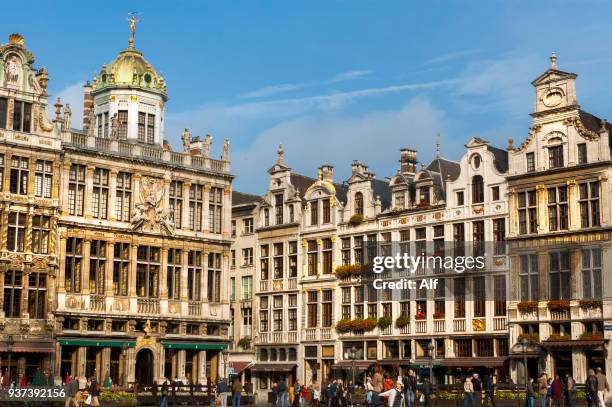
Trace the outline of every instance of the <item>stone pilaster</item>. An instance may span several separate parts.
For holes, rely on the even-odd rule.
[[[66,190],[69,184],[69,175],[71,166],[71,162],[65,162],[63,165],[62,169],[61,178],[61,183],[64,187]],[[68,199],[64,199],[60,201],[62,201],[61,208],[61,215],[66,217],[69,213]]]
[[[93,184],[93,174],[95,170],[95,166],[88,165],[86,168],[85,178],[84,209],[84,215],[86,220],[90,220],[93,218],[92,201],[91,196],[92,198]]]
[[[185,378],[185,368],[186,354],[186,350],[182,349],[177,351],[177,377],[182,380]]]
[[[161,252],[161,262],[159,279],[160,295],[160,300],[168,300],[167,272],[168,258],[168,247],[162,247]]]
[[[186,181],[183,185],[183,195],[182,222],[181,222],[184,229],[189,229],[189,192],[191,187],[191,183],[187,182]]]
[[[109,187],[108,210],[108,219],[112,222],[117,220],[115,206],[116,196],[117,176],[118,172],[114,169],[111,169],[109,177]]]
[[[181,301],[188,301],[188,257],[189,249],[185,248],[182,252],[182,265],[180,275],[180,297]]]
[[[201,350],[198,354],[198,370],[197,368],[198,373],[197,382],[201,384],[206,382],[206,352],[205,350]]]
[[[105,293],[106,297],[114,295],[113,282],[113,272],[114,252],[114,248],[115,242],[106,242],[106,256],[105,281]]]
[[[5,170],[3,176],[3,186],[2,191],[5,192],[9,192],[10,190],[10,167],[12,155],[11,151],[7,151],[4,158],[5,160],[4,164],[5,168]],[[8,122],[7,124],[7,128],[11,128],[9,127],[8,126]]]
[[[58,289],[58,293],[66,293],[65,284],[65,261],[59,261],[59,266]],[[67,242],[65,236],[60,236],[59,253],[66,253]]]
[[[128,282],[129,288],[128,293],[129,297],[133,298],[137,296],[136,287],[136,280],[137,258],[137,252],[138,246],[134,244],[130,247],[131,252],[130,259]]]
[[[90,260],[89,262],[90,257],[91,239],[85,238],[83,241],[83,255],[81,268],[82,272],[81,274],[82,282],[82,294],[90,294],[90,289],[89,285],[90,281]]]

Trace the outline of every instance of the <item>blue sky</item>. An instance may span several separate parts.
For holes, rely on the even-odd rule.
[[[510,135],[519,143],[526,135],[534,96],[530,82],[549,66],[548,58],[553,50],[559,55],[559,68],[579,74],[577,90],[582,109],[612,120],[610,68],[612,64],[612,5],[610,1],[439,1],[419,2],[397,1],[170,1],[106,1],[104,7],[88,2],[57,2],[43,12],[29,13],[27,18],[4,18],[0,35],[5,38],[12,32],[20,32],[37,58],[36,65],[48,67],[50,92],[70,102],[74,113],[81,104],[82,84],[127,45],[129,31],[125,13],[138,10],[143,20],[136,34],[136,46],[167,80],[170,99],[167,105],[166,138],[178,148],[181,129],[188,127],[194,135],[213,134],[213,154],[219,154],[223,138],[229,137],[237,190],[263,194],[267,185],[267,170],[274,161],[278,143],[283,143],[287,164],[297,171],[314,177],[317,167],[325,163],[334,164],[336,181],[348,178],[352,159],[362,160],[380,179],[395,174],[400,147],[416,147],[420,159],[426,162],[434,156],[435,134],[441,132],[442,156],[458,160],[469,137],[476,135],[504,148]],[[22,15],[22,7],[15,2],[4,5],[3,15]]]

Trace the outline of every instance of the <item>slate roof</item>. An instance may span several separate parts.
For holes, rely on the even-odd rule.
[[[494,164],[497,170],[501,173],[506,173],[508,170],[508,151],[489,145],[487,145],[487,150],[493,153],[495,157]]]
[[[252,204],[257,204],[261,200],[261,196],[241,192],[237,191],[232,191],[232,206]]]
[[[317,181],[317,179],[299,174],[295,173],[291,173],[290,178],[291,184],[299,190],[301,196],[303,197],[303,195],[310,186]],[[344,203],[346,202],[347,192],[347,186],[343,184],[333,183],[333,184],[336,189],[336,198]]]

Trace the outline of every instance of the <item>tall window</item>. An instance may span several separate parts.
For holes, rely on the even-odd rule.
[[[465,228],[463,223],[458,223],[453,225],[453,250],[454,256],[463,256],[465,253]]]
[[[69,180],[68,203],[68,211],[70,215],[83,216],[84,206],[85,184],[85,165],[71,165],[69,172]]]
[[[313,328],[317,327],[318,317],[318,291],[307,291],[307,328]]]
[[[49,249],[48,245],[49,241],[49,237],[51,230],[50,224],[52,219],[48,216],[40,215],[34,215],[32,221],[32,252],[39,254],[48,254]]]
[[[568,229],[568,212],[567,189],[566,185],[548,188],[548,203],[549,225],[549,231],[565,230]]]
[[[346,238],[342,238],[341,241],[341,253],[342,265],[350,265],[351,263],[351,239],[352,238],[348,237]]]
[[[551,147],[548,148],[549,160],[549,168],[559,168],[564,166],[563,152],[563,148],[562,144],[557,146]]]
[[[403,209],[405,206],[405,192],[403,191],[401,191],[394,194],[394,206],[397,208]]]
[[[149,246],[138,246],[137,253],[136,284],[136,289],[138,297],[158,297],[160,263],[160,248]]]
[[[67,292],[74,292],[76,293],[81,291],[81,278],[83,254],[83,238],[68,237],[66,241],[65,279],[65,288]]]
[[[92,204],[92,214],[94,218],[103,219],[107,218],[108,201],[109,183],[109,170],[106,169],[96,168],[93,174]]]
[[[462,191],[457,191],[456,194],[456,205],[459,206],[463,206],[464,204],[464,192]]]
[[[322,290],[321,313],[322,311],[321,326],[324,327],[329,327],[332,325],[333,317],[332,291],[331,289],[330,289]]]
[[[142,112],[138,112],[138,141],[143,142],[150,144],[154,144],[155,134],[155,115]]]
[[[97,115],[97,137],[104,138],[108,138],[109,130],[109,114],[110,113],[106,112],[105,113]],[[94,122],[89,125],[94,126]]]
[[[11,158],[10,187],[10,193],[16,194],[27,195],[28,182],[29,172],[29,159],[25,157],[13,156]]]
[[[539,301],[539,281],[538,254],[527,254],[520,256],[519,273],[521,292],[521,301]]]
[[[202,253],[199,251],[189,251],[188,256],[188,299],[191,301],[201,301],[201,290],[202,268]]]
[[[128,296],[128,279],[130,263],[130,243],[114,243],[114,250],[113,273],[113,291],[115,296]]]
[[[145,143],[146,123],[146,113],[142,112],[138,112],[138,141]]]
[[[31,132],[32,110],[32,104],[27,102],[19,101],[14,101],[13,122],[13,130],[23,132]]]
[[[262,332],[267,332],[269,329],[268,316],[269,304],[269,300],[267,296],[263,296],[261,297],[260,298],[260,308],[259,306],[260,311],[259,330]]]
[[[476,221],[472,223],[473,233],[473,241],[474,249],[473,247],[474,256],[480,256],[484,255],[485,247],[485,238],[484,221]]]
[[[273,297],[273,331],[279,332],[283,330],[283,312],[284,304],[282,295],[277,295]]]
[[[500,200],[500,187],[498,186],[492,186],[491,189],[492,201],[496,201]]]
[[[252,287],[253,281],[252,276],[243,276],[242,279],[242,300],[248,300],[252,299],[253,289],[253,285]]]
[[[51,198],[52,185],[53,169],[53,163],[50,161],[41,160],[37,160],[35,164],[35,196],[40,197],[47,198]]]
[[[244,248],[242,251],[243,264],[241,265],[245,266],[249,266],[253,264],[253,248]]]
[[[313,225],[317,225],[319,221],[319,201],[317,200],[312,200],[310,203],[310,224]]]
[[[269,208],[265,208],[263,211],[264,225],[264,227],[266,227],[270,226],[270,212]]]
[[[355,193],[354,204],[354,213],[356,214],[363,215],[364,203],[363,199],[363,195],[360,191]]]
[[[244,234],[252,234],[254,231],[254,225],[253,218],[247,218],[243,219],[243,224]]]
[[[504,217],[499,219],[493,219],[493,228],[494,250],[494,255],[501,255],[505,254],[506,250],[505,239],[506,239],[505,226],[505,221]]]
[[[208,256],[208,298],[209,302],[221,302],[221,253],[210,253]]]
[[[147,143],[150,144],[154,144],[155,140],[155,115],[151,114],[148,114],[147,119]]]
[[[579,197],[581,221],[581,227],[585,228],[588,227],[600,226],[600,202],[599,181],[593,181],[591,182],[583,183],[579,184]]]
[[[260,264],[261,280],[268,280],[269,276],[269,245],[265,244],[266,245],[261,245],[260,250]]]
[[[128,111],[126,110],[119,110],[117,114],[118,130],[118,139],[121,140],[125,140],[127,139],[128,127]]]
[[[485,283],[485,276],[473,277],[473,294],[474,298],[473,302],[474,308],[474,317],[485,317],[485,300],[486,296]]]
[[[218,187],[211,187],[209,194],[209,227],[211,233],[220,234],[222,231],[222,224],[223,194],[223,189]]]
[[[106,242],[99,240],[92,240],[90,247],[90,258],[89,281],[89,289],[91,294],[105,295],[105,280],[106,258]]]
[[[317,274],[318,258],[318,248],[316,240],[310,240],[307,244],[308,254],[307,252],[308,266],[308,275],[313,276]]]
[[[518,195],[518,204],[519,226],[519,234],[537,233],[536,201],[536,192],[534,190],[519,192]]]
[[[332,269],[332,243],[331,239],[327,238],[322,240],[322,274],[331,274],[333,270]]]
[[[325,223],[330,223],[331,221],[331,212],[330,199],[323,199],[322,202],[322,206],[323,218],[322,222]]]
[[[587,144],[585,143],[580,143],[577,145],[578,155],[578,164],[586,164],[587,162]]]
[[[170,248],[168,251],[167,280],[168,296],[169,299],[180,299],[180,277],[182,265],[182,252],[180,249]]]
[[[472,203],[480,203],[484,202],[484,181],[482,177],[483,176],[477,175],[472,178]]]
[[[550,287],[549,298],[555,300],[561,299],[566,300],[570,300],[570,255],[569,251],[561,251],[563,252],[549,253],[549,271]]]
[[[534,172],[535,170],[535,154],[532,152],[528,153],[526,153],[526,172]]]
[[[189,228],[194,231],[202,231],[202,224],[203,202],[203,186],[198,184],[191,184],[189,192]]]
[[[494,277],[493,281],[494,285],[494,316],[506,316],[506,276],[502,275],[499,275]]]
[[[297,331],[297,294],[288,294],[288,331]]]
[[[7,250],[14,252],[24,252],[25,246],[25,238],[26,216],[24,213],[10,212],[8,217],[7,246]]]
[[[465,292],[466,294],[465,278],[455,278],[454,281],[453,293],[454,295],[454,314],[455,318],[465,318],[466,313],[465,312]]]
[[[281,193],[275,195],[275,220],[277,225],[279,225],[283,223],[283,211],[284,201],[283,194]]]
[[[6,318],[21,318],[21,306],[22,282],[23,274],[21,271],[13,270],[9,270],[4,273],[4,300],[3,307]]]
[[[242,313],[242,335],[245,336],[250,336],[252,333],[252,309],[250,308],[243,308],[241,309]]]
[[[273,264],[273,279],[282,279],[284,276],[284,248],[283,243],[275,243],[273,246],[274,255]]]
[[[171,181],[169,188],[169,202],[170,216],[176,228],[181,228],[182,218],[183,192],[183,183],[180,181]]]
[[[594,248],[590,249],[582,249],[582,280],[583,284],[582,297],[584,298],[601,299],[603,295],[602,282],[602,252],[600,248]]]
[[[28,287],[28,311],[30,319],[46,319],[47,317],[46,313],[47,285],[47,274],[40,272],[31,272],[28,278],[29,282]]]
[[[292,278],[296,278],[297,276],[298,265],[297,260],[297,248],[298,246],[296,241],[290,241],[288,246],[289,248],[288,265],[289,263],[289,277]]]
[[[6,129],[7,119],[8,99],[4,98],[0,98],[0,129]]]
[[[132,190],[131,174],[123,172],[118,172],[116,180],[115,214],[117,221],[129,222],[130,218]]]

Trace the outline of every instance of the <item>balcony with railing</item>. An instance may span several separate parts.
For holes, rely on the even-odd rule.
[[[137,158],[149,161],[174,165],[178,165],[194,169],[208,170],[214,172],[222,172],[226,173],[230,170],[228,161],[217,160],[201,156],[193,156],[189,153],[173,152],[162,148],[156,145],[149,145],[107,138],[103,138],[75,132],[69,132],[64,135],[63,143],[66,145],[94,151],[105,152],[129,158]]]
[[[503,331],[507,330],[507,325],[508,325],[507,321],[507,317],[494,317],[493,320],[493,329],[496,331]]]
[[[137,310],[138,314],[159,314],[160,307],[159,305],[160,303],[158,299],[138,298],[137,301]]]
[[[446,321],[443,319],[435,319],[434,322],[434,332],[437,333],[445,332],[446,328],[445,327]]]
[[[91,311],[105,312],[106,308],[105,297],[100,295],[92,295],[91,294],[89,307]]]
[[[466,332],[466,323],[465,319],[454,319],[453,322],[453,331],[456,332]]]
[[[190,301],[188,304],[188,315],[191,316],[199,316],[201,315],[202,307],[201,303],[198,301]]]

